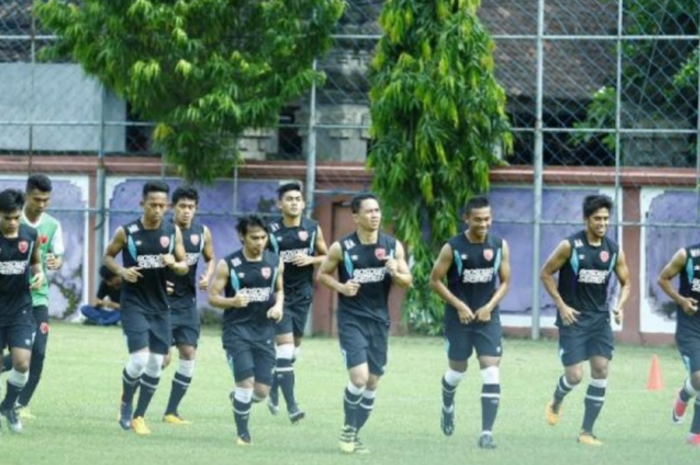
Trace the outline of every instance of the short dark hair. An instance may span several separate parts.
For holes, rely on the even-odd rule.
[[[472,210],[490,207],[489,201],[487,197],[482,195],[478,195],[480,196],[475,196],[469,199],[466,204],[464,210],[464,215],[469,216]]]
[[[11,189],[6,189],[0,192],[0,212],[7,213],[22,209],[24,205],[25,201],[25,196],[19,189]]]
[[[184,186],[180,186],[176,188],[172,195],[172,203],[176,204],[182,199],[193,200],[197,205],[199,201],[199,196],[198,192],[196,188],[190,185],[186,185]]]
[[[142,197],[145,198],[150,192],[162,193],[169,194],[169,186],[165,182],[161,181],[147,181],[143,186],[142,193]]]
[[[283,198],[284,194],[290,191],[297,191],[302,192],[302,187],[300,183],[296,182],[292,182],[281,185],[277,190],[278,198],[280,200]]]
[[[111,279],[117,276],[117,274],[115,273],[105,265],[102,265],[99,271],[101,278],[106,281]]]
[[[27,179],[25,191],[28,193],[34,190],[37,190],[41,192],[48,193],[52,192],[52,183],[49,177],[45,175],[41,174],[34,174]]]
[[[614,203],[610,197],[606,195],[595,194],[589,195],[584,198],[582,207],[583,211],[584,218],[588,218],[592,215],[598,210],[602,208],[606,208],[609,212],[612,211]]]
[[[372,193],[366,192],[368,193],[362,193],[355,195],[351,201],[351,210],[353,214],[358,213],[361,207],[363,201],[367,200],[372,199],[379,202],[377,196]]]
[[[238,222],[236,228],[238,232],[241,236],[245,236],[248,232],[251,227],[258,227],[266,231],[268,227],[265,219],[258,215],[253,214],[241,217]]]

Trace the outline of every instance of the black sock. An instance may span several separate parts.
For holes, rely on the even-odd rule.
[[[144,417],[147,409],[158,385],[160,378],[156,378],[145,374],[141,376],[140,382],[141,390],[133,417],[135,418],[140,417]]]
[[[280,384],[278,378],[277,368],[276,367],[273,376],[269,394],[269,398],[270,402],[274,405],[279,405],[279,390]]]
[[[285,359],[281,358],[277,360],[276,374],[275,377],[279,385],[285,400],[288,409],[296,404],[294,393],[295,376],[291,359]]]
[[[7,385],[6,393],[5,397],[0,405],[0,408],[5,409],[9,409],[13,408],[18,398],[24,387],[17,386],[8,380]]]
[[[177,414],[179,405],[182,399],[185,395],[193,378],[180,374],[182,373],[176,372],[172,382],[171,391],[165,414]]]
[[[443,375],[442,382],[442,393],[443,407],[447,408],[451,407],[454,403],[455,393],[456,395],[457,386],[453,386],[448,383]]]
[[[481,401],[482,407],[482,432],[491,432],[495,422],[500,402],[500,395],[501,389],[500,384],[484,384],[482,387]]]
[[[139,386],[139,381],[141,377],[134,378],[129,375],[125,368],[122,374],[122,402],[129,404],[133,403],[133,398],[135,393]]]
[[[696,398],[695,402],[693,419],[692,422],[690,432],[694,434],[700,434],[700,398]]]
[[[556,386],[554,394],[554,400],[557,407],[564,399],[564,397],[572,391],[574,386],[569,386],[566,382],[565,375],[562,375],[559,379]]]
[[[679,395],[680,400],[685,403],[688,403],[692,397],[694,397],[696,393],[695,393],[691,383],[690,379],[686,379],[683,388],[680,390]],[[689,393],[689,389],[691,390]]]
[[[354,395],[346,388],[344,392],[344,405],[345,421],[345,425],[357,428],[357,420],[358,418],[357,411],[362,398],[361,394]]]
[[[248,428],[249,417],[252,403],[250,402],[242,402],[234,397],[233,405],[234,413],[234,418],[237,430],[238,437],[245,437],[250,435]]]
[[[358,432],[364,426],[372,412],[374,404],[375,398],[373,397],[369,398],[363,396],[361,399],[358,410],[356,415],[357,423],[357,428]]]
[[[584,432],[592,433],[594,424],[603,406],[606,391],[606,387],[601,387],[589,385],[587,391],[584,403],[585,409],[584,418],[582,428]]]

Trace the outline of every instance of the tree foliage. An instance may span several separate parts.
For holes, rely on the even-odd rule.
[[[379,21],[385,33],[378,45],[372,68],[371,113],[374,142],[367,164],[376,171],[373,186],[384,202],[385,216],[393,222],[397,236],[407,243],[413,263],[414,287],[410,290],[406,304],[411,323],[419,329],[438,332],[442,321],[442,305],[428,287],[429,274],[440,246],[459,231],[460,212],[469,197],[489,190],[489,167],[499,162],[495,149],[501,144],[509,152],[512,142],[505,110],[505,93],[495,80],[493,70],[493,41],[476,16],[480,2],[476,0],[387,0]]]
[[[164,149],[169,160],[179,166],[184,177],[190,180],[210,181],[217,176],[227,173],[237,160],[236,142],[245,129],[276,126],[279,110],[323,78],[322,74],[312,70],[312,61],[327,51],[331,44],[330,34],[343,11],[343,0],[84,0],[77,2],[51,1],[35,3],[36,14],[45,27],[57,33],[60,39],[48,52],[54,56],[70,57],[79,62],[87,73],[96,77],[108,88],[129,101],[142,118],[156,121],[155,139]]]

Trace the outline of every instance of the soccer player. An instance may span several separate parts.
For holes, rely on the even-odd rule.
[[[150,181],[143,185],[141,205],[144,213],[138,219],[118,228],[105,253],[104,264],[123,279],[121,299],[122,328],[125,335],[129,353],[129,359],[122,373],[123,385],[119,419],[120,426],[125,430],[133,429],[137,435],[146,435],[151,433],[143,418],[156,389],[161,375],[164,356],[168,353],[171,344],[170,313],[166,290],[167,268],[182,276],[188,273],[188,267],[181,232],[173,223],[162,221],[168,207],[169,186],[161,181]],[[132,405],[135,392],[140,385],[141,390],[135,411]],[[114,258],[122,252],[122,266]]]
[[[481,195],[468,200],[465,210],[467,230],[451,239],[444,245],[431,273],[430,285],[445,302],[444,330],[448,357],[448,368],[442,379],[442,405],[441,426],[445,436],[453,435],[455,411],[454,398],[457,387],[466,375],[468,360],[474,350],[477,354],[483,383],[481,396],[482,418],[482,431],[478,441],[479,448],[495,449],[492,432],[500,401],[500,376],[499,367],[502,354],[502,333],[498,305],[507,293],[510,281],[509,249],[506,241],[489,234],[492,222],[492,215],[489,200]],[[447,285],[441,281],[447,276]]]
[[[178,368],[173,380],[169,399],[163,421],[170,424],[188,424],[179,414],[177,409],[193,378],[197,346],[200,333],[200,319],[196,303],[197,286],[200,290],[206,290],[215,268],[214,253],[212,238],[209,228],[195,221],[199,198],[198,191],[192,186],[182,186],[175,189],[172,195],[173,223],[181,230],[189,270],[186,275],[180,276],[173,272],[168,273],[168,279],[174,289],[169,296],[171,315],[172,342],[177,346],[179,354]],[[207,269],[200,277],[196,276],[200,255],[204,260]],[[166,365],[170,362],[170,357],[166,357]]]
[[[613,310],[615,321],[619,324],[622,320],[624,306],[630,294],[629,273],[624,254],[615,242],[606,236],[613,204],[609,197],[602,195],[590,195],[584,198],[583,209],[584,229],[562,241],[547,260],[542,269],[541,278],[546,289],[551,296],[558,310],[556,323],[559,329],[559,355],[565,371],[557,383],[553,398],[546,408],[546,420],[552,426],[559,421],[563,399],[581,382],[583,375],[583,362],[589,360],[591,376],[584,403],[585,410],[582,428],[577,442],[598,447],[603,443],[593,435],[593,426],[603,406],[605,398],[609,364],[613,356],[614,340],[610,323],[610,312],[607,305],[608,297],[608,285],[612,273],[615,273],[621,286],[620,296]],[[558,287],[552,275],[559,272]]]
[[[672,417],[674,423],[680,424],[684,417],[687,405],[691,399],[695,398],[695,407],[690,431],[685,442],[693,446],[700,447],[700,399],[696,396],[700,388],[700,317],[698,313],[698,301],[700,297],[700,263],[700,244],[696,244],[677,251],[669,263],[664,267],[658,279],[658,283],[664,292],[678,305],[676,330],[675,337],[678,349],[686,368],[688,375],[674,402]],[[674,289],[671,281],[680,273],[680,280],[679,292]]]
[[[16,402],[28,382],[33,334],[35,330],[31,292],[37,290],[43,285],[44,277],[37,231],[21,222],[21,214],[24,203],[24,196],[19,190],[7,189],[0,193],[0,358],[6,345],[11,350],[12,364],[8,375],[6,395],[0,405],[0,415],[5,418],[11,431],[17,433],[22,432],[22,423],[17,413]]]
[[[242,248],[219,261],[209,293],[209,304],[215,307],[224,309],[222,341],[235,382],[234,391],[230,394],[237,431],[237,445],[247,446],[252,444],[248,425],[252,402],[260,402],[268,395],[275,367],[275,323],[282,319],[284,298],[282,277],[284,265],[276,254],[267,250],[268,226],[257,214],[240,218],[237,226]]]
[[[378,384],[387,364],[388,336],[390,321],[388,298],[392,282],[403,288],[409,287],[412,283],[412,278],[406,262],[403,247],[396,239],[379,231],[381,220],[381,211],[378,200],[373,194],[365,193],[354,197],[350,205],[356,227],[356,231],[333,243],[321,265],[318,278],[321,283],[338,293],[337,319],[339,340],[349,377],[344,393],[344,424],[340,437],[340,450],[346,453],[364,453],[369,452],[358,438],[358,432],[365,424],[373,408]],[[337,269],[338,279],[334,276]]]
[[[278,387],[282,390],[291,422],[295,423],[304,418],[305,413],[298,407],[294,396],[295,376],[293,364],[300,346],[313,296],[313,279],[314,265],[321,263],[327,252],[327,247],[320,227],[317,222],[303,217],[305,204],[302,193],[301,186],[297,183],[287,183],[278,188],[278,207],[282,213],[282,219],[270,223],[269,231],[271,248],[285,264],[283,277],[285,302],[283,319],[276,327],[276,354],[277,358],[276,371],[270,393],[268,407],[273,415],[278,414]]]
[[[26,201],[22,211],[21,222],[35,229],[38,235],[37,247],[40,252],[44,277],[47,271],[57,271],[63,264],[64,245],[61,224],[53,217],[46,212],[51,199],[52,189],[52,182],[46,175],[37,174],[29,177],[26,183]],[[49,312],[48,308],[49,294],[49,284],[48,279],[44,279],[41,287],[31,292],[34,318],[36,324],[34,340],[32,347],[31,365],[29,375],[29,379],[17,402],[18,413],[22,419],[28,420],[34,418],[29,409],[29,404],[42,376],[49,334]],[[7,355],[3,361],[4,369],[9,370],[12,365],[11,356]]]

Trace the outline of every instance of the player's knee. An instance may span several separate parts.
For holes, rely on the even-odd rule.
[[[350,378],[350,383],[351,383],[358,388],[362,389],[366,388],[369,381],[369,373],[360,372],[356,373],[351,373]]]
[[[131,354],[130,353],[128,364],[127,362],[126,371],[130,377],[136,378],[140,377],[144,373],[147,364],[149,360],[149,352],[136,352]]]
[[[19,373],[26,373],[28,374],[30,367],[30,360],[28,359],[22,359],[24,360],[19,360],[15,362],[13,362],[12,367],[13,370]]]
[[[266,399],[268,395],[270,390],[270,386],[265,385],[261,384],[256,384],[253,391],[252,402],[256,403],[260,402]]]
[[[482,381],[484,385],[489,385],[500,384],[500,368],[497,366],[492,366],[484,368],[479,372],[481,373]]]
[[[295,348],[293,344],[289,343],[285,343],[277,346],[276,349],[276,358],[279,359],[292,360],[294,357]]]
[[[150,353],[145,367],[145,374],[153,378],[159,378],[162,372],[163,367],[164,355],[158,354]]]
[[[565,377],[567,384],[573,388],[578,385],[582,382],[583,374],[582,370],[575,370],[573,371],[566,371]]]
[[[196,348],[192,346],[184,346],[179,349],[179,358],[182,360],[194,360],[196,357]]]
[[[606,379],[608,376],[608,367],[606,366],[595,366],[591,367],[591,377],[595,379]]]

